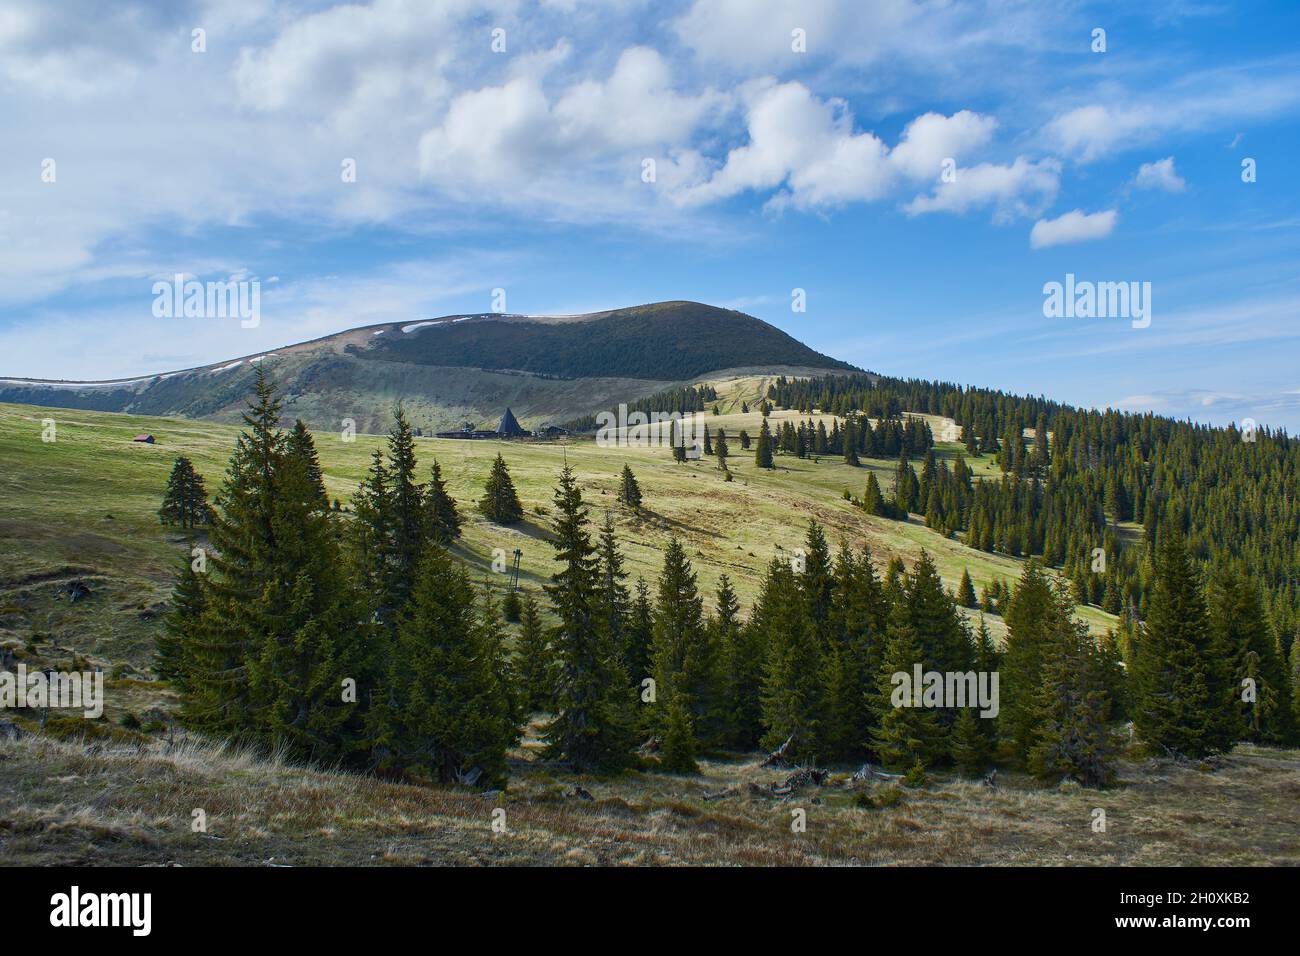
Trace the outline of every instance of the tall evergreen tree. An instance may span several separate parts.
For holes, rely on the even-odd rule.
[[[423,506],[425,527],[430,539],[434,542],[445,546],[460,536],[463,520],[455,501],[447,490],[437,459],[432,462],[431,478],[426,486]]]
[[[266,589],[281,586],[274,515],[278,493],[276,475],[284,454],[284,435],[278,426],[281,403],[272,382],[260,365],[255,372],[255,396],[242,416],[245,428],[239,435],[218,497],[209,536],[213,551],[207,561],[208,573],[204,612],[183,653],[190,671],[185,680],[189,693],[182,703],[181,718],[189,726],[217,736],[249,738],[253,733],[249,695],[248,661],[268,632]]]
[[[1067,777],[1089,787],[1103,786],[1112,776],[1113,750],[1109,728],[1110,706],[1100,655],[1084,624],[1071,618],[1072,607],[1068,601],[1062,599],[1053,613],[1049,649],[1043,660],[1042,682],[1035,696],[1040,725],[1028,757],[1028,767],[1038,776],[1048,778]]]
[[[1135,697],[1134,724],[1144,740],[1157,747],[1186,756],[1199,756],[1229,750],[1240,729],[1231,694],[1232,684],[1230,655],[1210,630],[1200,581],[1187,553],[1182,533],[1170,526],[1161,531],[1154,586],[1145,627],[1137,652],[1133,678]]]
[[[1004,613],[1008,631],[1000,666],[1000,712],[998,718],[998,734],[1012,757],[1019,762],[1026,762],[1038,739],[1040,716],[1037,709],[1038,692],[1043,683],[1043,667],[1055,634],[1054,617],[1059,605],[1049,580],[1038,563],[1031,561],[1026,564],[1009,606]]]
[[[660,731],[666,736],[673,705],[679,702],[690,718],[690,725],[700,746],[714,746],[722,741],[724,734],[721,687],[721,658],[713,634],[704,624],[702,600],[698,593],[695,574],[679,540],[673,537],[665,550],[663,568],[659,581],[653,621],[652,656],[656,686],[658,712],[662,714]]]
[[[902,605],[895,608],[888,628],[877,692],[880,721],[871,745],[886,767],[896,770],[907,770],[919,762],[924,768],[933,765],[943,752],[943,741],[938,709],[913,705],[908,693],[916,664],[923,662],[922,649]],[[900,683],[895,680],[895,674],[906,674],[909,683]]]
[[[605,636],[615,650],[621,661],[622,649],[626,647],[631,609],[629,593],[624,582],[628,576],[624,568],[624,558],[619,548],[612,515],[607,512],[602,526],[597,548],[599,567],[599,580],[597,603]]]
[[[325,487],[323,474],[313,436],[301,419],[296,419],[294,425],[286,438],[286,451],[289,456],[300,459],[306,472],[308,482],[313,489],[315,500],[322,509],[328,508],[328,498]]]
[[[964,568],[956,596],[957,603],[961,606],[972,609],[978,607],[978,602],[975,592],[968,570]]]
[[[502,456],[498,453],[486,483],[484,497],[478,502],[478,511],[490,520],[500,525],[511,525],[523,519],[523,510],[507,467]]]
[[[554,498],[556,512],[552,544],[559,567],[546,589],[559,622],[551,634],[558,662],[557,687],[557,716],[546,728],[547,756],[562,760],[581,770],[618,771],[632,762],[633,727],[631,709],[633,695],[617,654],[602,623],[598,606],[599,566],[588,530],[588,517],[572,468],[564,466]]]
[[[190,668],[185,656],[189,642],[196,638],[202,618],[204,603],[203,582],[195,569],[191,554],[187,551],[173,590],[169,609],[162,619],[162,632],[157,639],[154,670],[160,679],[171,682],[183,695]]]
[[[770,469],[774,468],[772,437],[766,417],[764,417],[756,444],[755,459],[756,467]]]
[[[762,691],[763,733],[762,746],[773,750],[790,740],[787,752],[793,758],[811,761],[822,755],[826,703],[822,654],[815,631],[807,617],[799,587],[789,563],[774,560],[769,569],[761,601],[765,643],[768,651]]]
[[[212,512],[208,502],[203,478],[194,469],[188,457],[180,456],[176,460],[170,474],[159,514],[160,522],[165,525],[177,525],[183,529],[192,529],[209,523]]]
[[[1210,625],[1216,641],[1230,657],[1231,679],[1228,690],[1244,738],[1258,743],[1279,744],[1290,742],[1293,732],[1290,680],[1262,600],[1259,587],[1237,567],[1229,565],[1221,569],[1211,578],[1208,591]]]
[[[520,630],[516,650],[517,669],[524,704],[530,710],[550,710],[554,703],[555,660],[537,603],[529,593],[523,597]]]
[[[474,593],[464,572],[441,547],[430,547],[423,558],[408,607],[397,630],[397,642],[381,705],[376,707],[372,733],[383,766],[422,769],[434,780],[478,785],[480,778],[493,786],[502,784],[507,776],[505,754],[518,732],[512,721],[512,704],[498,676],[505,664],[499,648],[490,645],[476,619]]]
[[[629,465],[625,464],[623,468],[617,500],[631,508],[638,509],[642,502],[642,494],[637,481]]]

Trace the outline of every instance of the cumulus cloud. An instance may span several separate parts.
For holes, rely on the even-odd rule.
[[[939,179],[945,164],[989,143],[997,120],[964,110],[949,116],[929,112],[910,121],[893,148],[871,132],[856,130],[854,117],[844,100],[817,97],[801,82],[778,83],[769,79],[749,84],[742,90],[748,142],[729,151],[721,166],[706,180],[681,191],[678,201],[690,205],[725,199],[746,191],[776,192],[768,202],[770,208],[816,209],[884,199],[906,184]]]
[[[1117,221],[1117,211],[1109,210],[1089,214],[1076,209],[1054,219],[1039,219],[1031,229],[1030,246],[1035,249],[1105,238],[1111,234]]]
[[[968,168],[958,168],[952,180],[940,182],[931,195],[917,197],[904,208],[913,215],[936,212],[964,213],[976,208],[993,207],[995,221],[1002,222],[1037,214],[1053,202],[1059,187],[1060,163],[1053,159],[1034,161],[1018,156],[1010,165],[984,163]]]
[[[1175,170],[1174,158],[1170,156],[1152,163],[1142,164],[1135,178],[1134,183],[1138,188],[1147,189],[1155,189],[1171,192],[1182,192],[1186,186],[1186,182]]]
[[[550,92],[545,81],[548,69],[560,56],[541,58],[532,65],[516,69],[517,75],[503,84],[465,92],[453,97],[441,123],[425,131],[419,141],[420,176],[456,193],[471,187],[492,187],[512,192],[498,195],[501,200],[547,197],[558,202],[568,192],[586,193],[616,164],[623,173],[613,172],[603,183],[626,181],[648,154],[660,161],[669,184],[697,174],[698,156],[685,145],[705,121],[727,107],[730,98],[709,88],[695,95],[681,94],[674,87],[668,64],[658,52],[641,46],[623,51],[608,77],[602,80],[586,79]]]

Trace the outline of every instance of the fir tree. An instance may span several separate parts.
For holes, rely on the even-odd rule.
[[[968,778],[978,777],[983,774],[990,760],[990,739],[981,726],[981,720],[974,707],[965,707],[960,710],[952,728],[949,746],[950,755],[954,764],[960,773]]]
[[[1134,669],[1134,724],[1144,740],[1157,747],[1186,756],[1199,756],[1229,750],[1240,728],[1231,695],[1231,665],[1226,649],[1212,636],[1200,583],[1179,531],[1171,526],[1161,532],[1154,587]]]
[[[654,613],[653,634],[651,649],[658,705],[663,714],[660,730],[666,736],[668,732],[667,721],[674,705],[680,703],[690,718],[690,725],[699,742],[706,746],[716,745],[723,738],[723,719],[721,689],[721,660],[711,631],[704,626],[702,602],[697,590],[695,574],[679,540],[673,537],[665,550]]]
[[[522,700],[529,710],[549,710],[553,705],[554,696],[555,666],[554,656],[537,604],[531,595],[526,593],[522,601],[521,626],[516,648],[516,669],[519,675]]]
[[[772,436],[765,416],[762,424],[756,446],[755,459],[756,467],[770,469],[774,467],[772,443]]]
[[[1042,682],[1036,696],[1036,708],[1041,723],[1026,761],[1032,773],[1043,778],[1067,777],[1089,787],[1104,786],[1112,776],[1113,751],[1109,729],[1110,705],[1100,657],[1084,623],[1072,619],[1070,604],[1062,602],[1052,616],[1053,629],[1049,648],[1043,663]]]
[[[799,588],[789,564],[775,559],[769,569],[761,601],[765,643],[768,651],[762,691],[763,733],[762,745],[769,750],[779,747],[789,740],[788,754],[796,759],[813,761],[822,754],[826,702],[821,649],[804,607]]]
[[[485,494],[478,504],[478,509],[485,517],[499,525],[509,525],[517,523],[523,518],[523,510],[507,467],[499,452],[494,462],[488,479],[485,485]]]
[[[960,606],[973,609],[977,607],[978,603],[973,585],[967,569],[963,569],[961,580],[957,592],[956,598],[957,602]]]
[[[191,554],[187,551],[173,590],[169,610],[162,620],[162,632],[157,639],[155,659],[155,672],[160,679],[171,682],[183,695],[190,668],[185,656],[188,644],[196,638],[202,617],[204,603],[203,582],[195,569]]]
[[[1012,600],[1005,613],[1008,631],[1000,666],[1000,712],[998,718],[998,734],[1014,759],[1025,762],[1036,743],[1040,717],[1036,708],[1037,695],[1043,681],[1043,667],[1055,633],[1054,616],[1059,606],[1049,581],[1038,564],[1031,561],[1025,567]]]
[[[915,705],[909,691],[915,665],[923,661],[921,649],[903,607],[897,607],[889,625],[877,691],[880,721],[871,746],[886,767],[902,771],[918,763],[923,767],[932,765],[941,753],[941,733],[937,709]],[[899,683],[896,674],[906,674],[909,683]]]
[[[556,490],[552,546],[560,566],[546,589],[559,622],[551,636],[559,666],[556,691],[557,714],[546,730],[547,756],[565,761],[580,770],[617,771],[632,763],[631,689],[616,652],[603,626],[598,608],[599,566],[587,528],[589,519],[571,468],[565,465]]]
[[[323,474],[312,434],[301,419],[297,419],[286,440],[286,451],[289,456],[300,459],[306,472],[308,482],[314,490],[316,500],[322,509],[328,508],[328,498],[324,483]]]
[[[463,519],[454,500],[447,490],[439,464],[436,459],[432,463],[431,478],[426,486],[423,506],[426,529],[430,539],[435,543],[446,545],[460,536]]]
[[[882,516],[886,515],[886,506],[875,473],[870,471],[867,481],[863,501],[863,507],[868,514]]]
[[[480,776],[491,785],[501,785],[506,777],[505,752],[517,736],[517,726],[512,723],[512,702],[499,677],[505,665],[498,647],[492,646],[476,617],[474,595],[465,573],[441,547],[429,547],[419,569],[409,605],[397,629],[397,643],[384,694],[384,705],[375,709],[374,738],[384,766],[423,769],[436,781],[477,784]]]
[[[1293,730],[1290,681],[1261,598],[1259,587],[1236,567],[1226,566],[1211,578],[1209,589],[1209,621],[1215,640],[1230,657],[1231,678],[1227,691],[1245,738],[1257,743],[1282,744],[1291,740]]]
[[[183,529],[192,529],[209,523],[212,513],[208,502],[203,478],[194,469],[188,457],[180,456],[176,460],[170,474],[159,514],[160,522],[165,525],[177,525]]]
[[[642,495],[638,483],[629,465],[625,464],[623,468],[617,500],[630,508],[637,509],[642,505]]]

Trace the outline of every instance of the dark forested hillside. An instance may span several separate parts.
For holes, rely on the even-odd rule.
[[[852,366],[812,350],[775,327],[742,313],[691,302],[669,302],[620,310],[577,322],[539,322],[485,318],[465,322],[437,324],[403,336],[385,337],[365,351],[366,357],[416,364],[519,370],[568,378],[610,376],[657,380],[679,380],[721,369],[755,366],[801,366],[851,371]]]
[[[1282,634],[1294,635],[1300,620],[1300,441],[1269,429],[1214,428],[1154,415],[1076,409],[1051,401],[947,383],[850,375],[776,381],[768,398],[782,407],[847,414],[857,410],[873,417],[897,415],[901,409],[950,417],[958,423],[969,456],[994,455],[1005,477],[995,482],[974,482],[941,466],[927,483],[924,475],[912,502],[931,526],[960,533],[968,545],[987,551],[1041,556],[1074,579],[1079,600],[1145,618],[1151,594],[1153,561],[1161,528],[1174,527],[1186,536],[1189,553],[1211,571],[1239,561],[1268,589],[1272,617]],[[1095,548],[1105,549],[1100,571],[1094,571]]]

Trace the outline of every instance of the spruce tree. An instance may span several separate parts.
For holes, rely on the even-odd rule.
[[[697,750],[696,737],[687,700],[681,695],[675,695],[666,705],[666,714],[663,720],[663,733],[658,766],[663,772],[681,774],[693,774],[699,772],[695,758]]]
[[[294,425],[286,438],[286,451],[289,456],[300,459],[306,472],[308,482],[314,490],[314,498],[322,509],[328,508],[328,497],[325,488],[323,474],[312,434],[301,419],[296,419]]]
[[[249,698],[248,661],[270,630],[267,599],[279,597],[274,592],[284,585],[282,563],[276,547],[275,517],[278,492],[276,475],[284,455],[284,435],[278,426],[281,404],[274,385],[260,365],[255,371],[254,396],[242,417],[245,428],[239,435],[216,504],[209,535],[213,551],[207,558],[208,580],[203,617],[190,634],[183,652],[189,672],[184,679],[189,693],[182,701],[181,719],[188,726],[216,736],[251,738],[254,734]]]
[[[416,478],[416,461],[413,433],[399,403],[394,410],[394,421],[387,439],[389,532],[391,536],[389,541],[386,592],[393,606],[402,607],[409,596],[417,567],[423,554],[429,531],[425,511],[425,491]]]
[[[1133,673],[1134,722],[1140,735],[1150,744],[1169,752],[1194,757],[1229,750],[1240,729],[1231,694],[1231,664],[1227,652],[1211,633],[1201,586],[1180,532],[1172,526],[1161,530],[1154,586]]]
[[[762,745],[770,751],[790,741],[787,754],[795,759],[813,761],[822,755],[826,703],[822,654],[817,637],[808,618],[797,581],[788,563],[774,559],[769,569],[762,599],[763,639],[768,651],[761,698],[764,730]]]
[[[770,469],[774,467],[772,440],[772,436],[765,416],[762,424],[756,446],[755,459],[756,467]]]
[[[864,510],[869,514],[879,516],[886,516],[886,506],[875,473],[870,471],[867,481],[863,499]]]
[[[651,648],[653,639],[653,606],[648,586],[643,578],[637,578],[636,593],[628,616],[620,659],[626,674],[634,688],[639,689],[645,679],[652,676]]]
[[[1245,740],[1277,745],[1289,742],[1292,736],[1291,690],[1289,676],[1280,654],[1258,585],[1237,567],[1227,565],[1212,576],[1208,591],[1210,604],[1209,617],[1214,639],[1230,659],[1231,675],[1228,692]]]
[[[516,669],[519,675],[522,700],[529,710],[551,710],[554,699],[555,663],[553,654],[537,603],[529,593],[522,600],[521,624],[516,649]]]
[[[1000,712],[998,718],[998,734],[1012,757],[1020,762],[1026,762],[1036,742],[1040,724],[1036,701],[1043,679],[1043,667],[1056,630],[1055,614],[1060,607],[1049,580],[1035,561],[1026,564],[1013,598],[1005,611],[1008,632],[1000,666]]]
[[[612,515],[607,512],[602,526],[597,548],[599,564],[599,583],[597,603],[605,636],[621,658],[622,649],[626,644],[631,609],[628,589],[624,582],[628,576],[624,568],[624,559],[618,544]]]
[[[426,486],[423,506],[426,531],[432,541],[445,546],[460,536],[463,520],[455,501],[447,490],[437,459],[432,462],[431,478]]]
[[[182,567],[176,578],[168,611],[162,619],[162,633],[157,637],[154,669],[159,679],[171,682],[184,695],[189,668],[185,655],[188,644],[195,638],[201,621],[204,604],[203,582],[194,568],[191,554],[187,549]]]
[[[881,670],[878,681],[876,707],[880,715],[879,725],[870,744],[886,767],[903,772],[918,762],[923,768],[933,765],[942,752],[942,736],[937,709],[914,705],[907,692],[914,673],[914,666],[923,661],[921,648],[902,606],[895,608],[887,632]],[[895,682],[895,674],[906,674],[909,684]]]
[[[956,596],[957,602],[960,606],[973,609],[977,607],[978,603],[973,585],[967,569],[964,568]]]
[[[642,495],[637,481],[629,465],[625,464],[622,472],[620,486],[617,497],[619,502],[633,509],[638,509],[642,502]]]
[[[275,561],[263,583],[259,610],[263,629],[247,660],[250,713],[256,735],[265,743],[287,745],[291,754],[320,762],[348,758],[360,745],[367,685],[366,650],[373,636],[366,601],[345,572],[339,542],[304,458],[286,456],[276,477],[277,497],[272,521]]]
[[[653,620],[652,656],[661,733],[666,736],[672,708],[678,702],[689,716],[692,730],[701,746],[715,746],[722,741],[724,717],[721,690],[721,659],[711,631],[704,626],[702,600],[698,593],[695,574],[679,540],[673,536],[665,550],[663,569],[659,580]]]
[[[397,643],[372,732],[384,767],[423,769],[434,781],[478,784],[501,785],[507,776],[505,754],[518,732],[512,721],[512,703],[499,677],[505,664],[498,647],[491,646],[476,618],[474,594],[465,573],[440,546],[429,548],[418,570],[410,602],[397,629]]]
[[[208,502],[203,478],[194,469],[188,457],[180,456],[176,460],[170,474],[159,513],[160,522],[165,525],[177,525],[183,529],[192,529],[209,523],[212,513]]]
[[[479,512],[498,525],[509,525],[517,523],[523,518],[523,510],[507,467],[500,453],[498,453],[486,483],[484,496],[478,503]]]
[[[724,471],[727,470],[726,461],[729,454],[729,446],[725,430],[720,429],[715,444],[715,452],[718,459],[720,469]]]
[[[631,709],[633,695],[618,658],[618,651],[609,639],[599,612],[599,566],[588,530],[588,517],[572,468],[564,466],[556,492],[552,544],[559,567],[546,589],[559,622],[551,634],[558,662],[556,718],[546,727],[547,756],[564,761],[579,770],[610,772],[625,768],[632,762],[633,730]]]
[[[1072,619],[1070,603],[1061,601],[1052,617],[1053,628],[1035,703],[1040,725],[1027,759],[1028,768],[1037,776],[1052,779],[1066,777],[1089,787],[1103,786],[1111,779],[1113,752],[1109,727],[1110,705],[1100,657],[1084,623]]]
[[[975,707],[965,707],[960,710],[952,728],[949,743],[949,750],[952,761],[960,773],[967,778],[977,777],[983,774],[990,760],[990,740],[981,725],[981,720]]]

